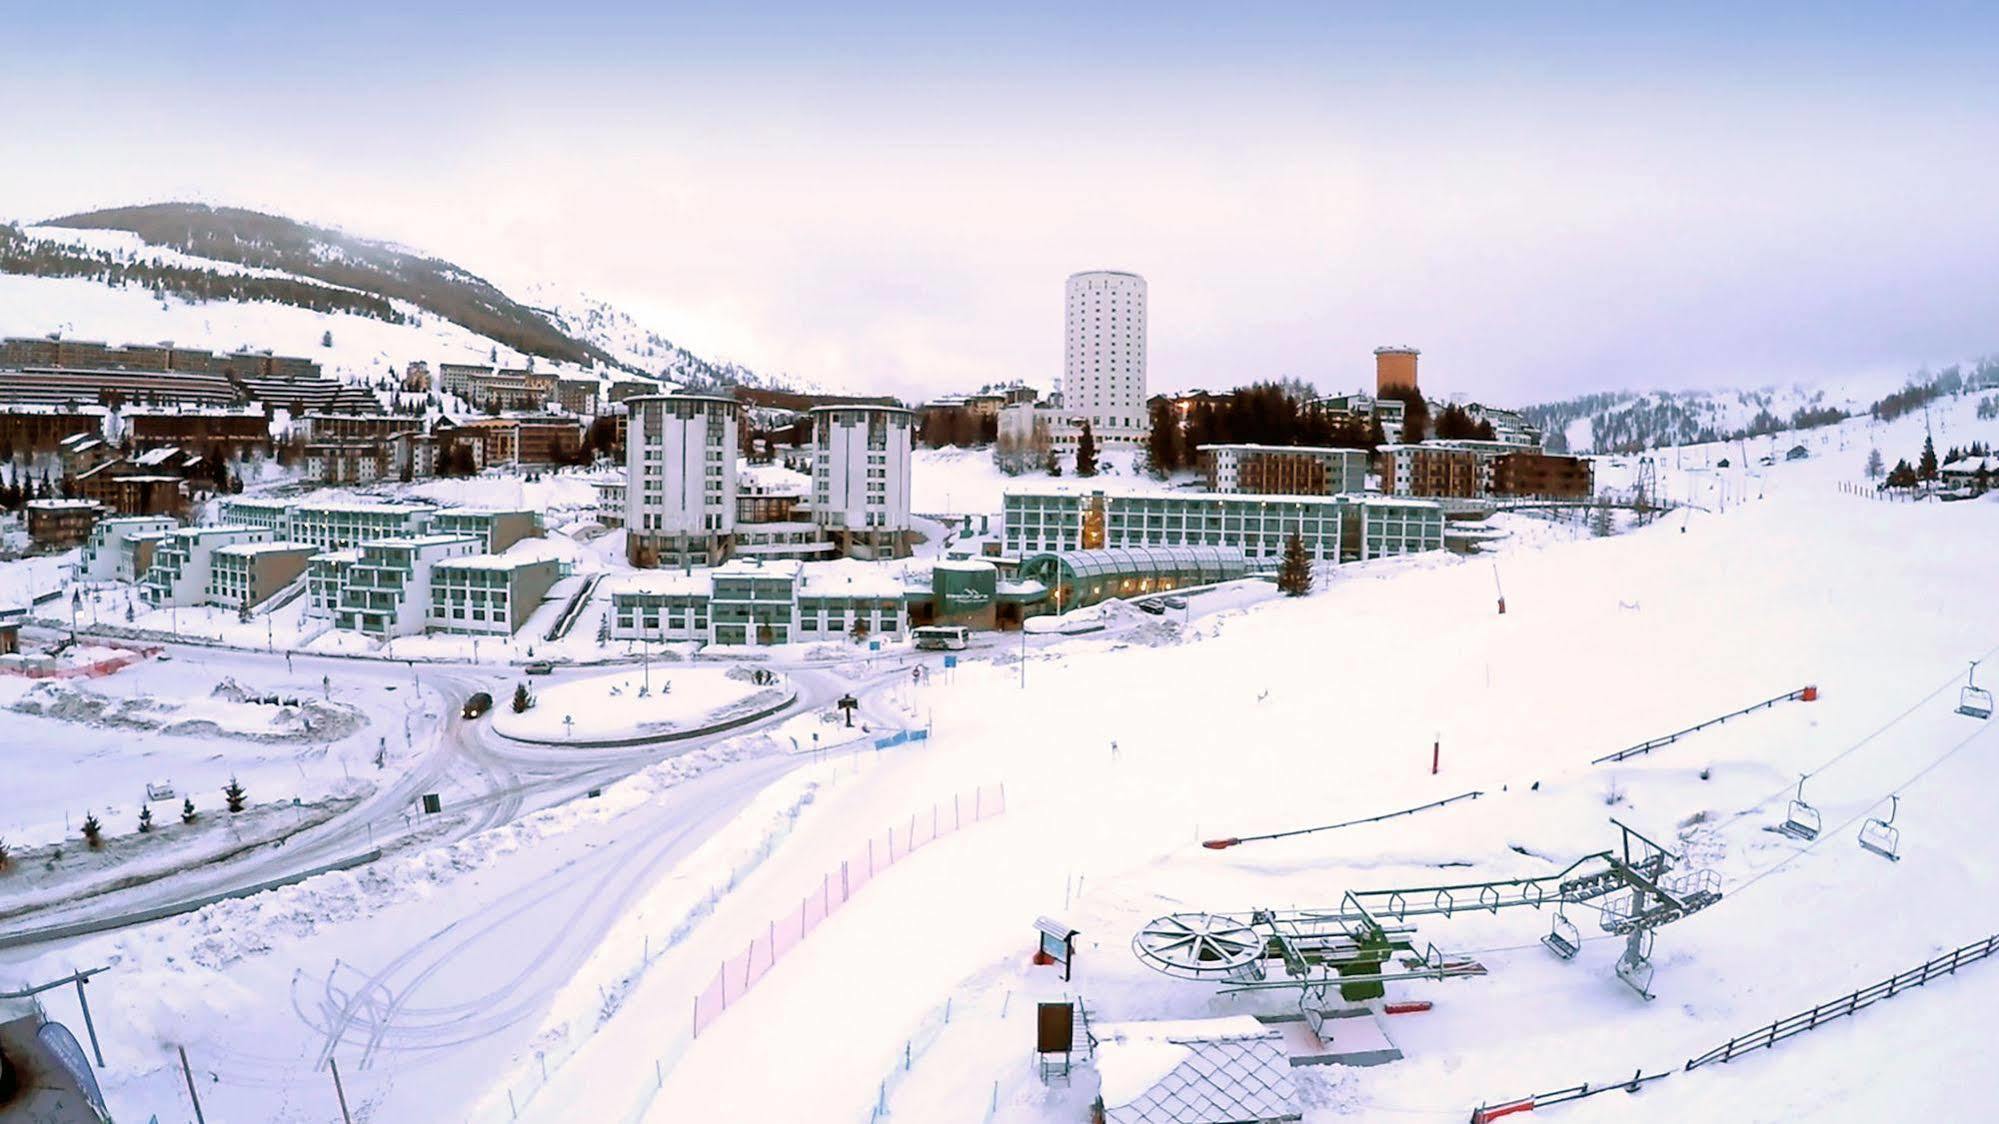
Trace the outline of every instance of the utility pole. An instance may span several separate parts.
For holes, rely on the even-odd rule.
[[[205,1119],[199,1101],[197,1090],[191,1074],[191,1070],[184,1046],[176,1046],[183,1069],[184,1077],[194,1108],[197,1124],[205,1124]]]

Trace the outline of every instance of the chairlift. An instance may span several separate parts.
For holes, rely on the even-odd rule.
[[[1580,937],[1576,926],[1558,910],[1554,913],[1552,930],[1542,938],[1542,943],[1560,959],[1565,961],[1573,959],[1579,951]]]
[[[1802,799],[1802,792],[1805,776],[1801,775],[1796,797],[1789,802],[1786,819],[1777,829],[1782,833],[1808,843],[1817,837],[1821,829],[1821,816],[1817,809]]]
[[[1894,824],[1899,805],[1899,797],[1891,794],[1891,811],[1888,819],[1870,818],[1863,823],[1858,836],[1859,845],[1864,849],[1892,861],[1899,861],[1899,830]]]
[[[1975,683],[1975,671],[1979,661],[1971,661],[1967,676],[1967,685],[1961,690],[1959,703],[1956,709],[1956,713],[1978,719],[1989,719],[1993,712],[1993,696],[1990,690],[1978,687]]]

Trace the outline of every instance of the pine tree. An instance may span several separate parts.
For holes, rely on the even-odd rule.
[[[1063,473],[1060,461],[1056,453],[1051,450],[1046,453],[1044,464],[1044,469],[1047,475],[1053,477],[1061,477]]]
[[[1885,468],[1882,456],[1878,449],[1870,450],[1865,467],[1865,476],[1869,479],[1879,479],[1884,475]]]
[[[233,776],[223,792],[228,810],[232,813],[239,813],[243,811],[247,800],[247,792]]]
[[[1161,398],[1153,402],[1150,409],[1150,425],[1148,437],[1148,457],[1153,474],[1162,478],[1180,467],[1183,455],[1180,445],[1179,421],[1176,410],[1168,400]]]
[[[1093,477],[1097,472],[1097,449],[1091,425],[1087,420],[1082,423],[1076,451],[1076,475],[1080,477]]]
[[[102,843],[102,827],[100,822],[93,813],[87,813],[81,831],[88,845],[93,849],[101,848]]]
[[[181,821],[185,824],[193,824],[199,818],[191,798],[185,798],[181,815]]]
[[[1926,435],[1921,455],[1917,469],[1918,478],[1923,481],[1934,481],[1938,474],[1938,462],[1932,438]]]
[[[143,806],[138,819],[138,832],[143,833],[150,833],[153,828],[153,816],[149,806]]]
[[[1312,563],[1300,534],[1294,531],[1286,540],[1278,572],[1277,584],[1280,590],[1288,596],[1302,596],[1310,593],[1313,583]]]
[[[517,685],[512,701],[512,709],[514,713],[523,713],[532,706],[532,700],[525,682]]]
[[[9,849],[4,837],[0,837],[0,871],[4,871],[8,868],[10,860],[9,855]]]

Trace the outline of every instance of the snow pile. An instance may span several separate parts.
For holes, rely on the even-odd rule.
[[[763,711],[791,697],[793,689],[788,678],[778,675],[772,684],[756,683],[751,669],[673,666],[650,670],[626,670],[602,676],[564,682],[541,691],[526,711],[515,713],[511,699],[503,700],[493,713],[494,730],[509,737],[535,742],[614,741],[688,732]]]
[[[34,682],[6,708],[16,712],[84,725],[154,731],[174,735],[200,737],[230,737],[264,741],[336,741],[349,736],[366,724],[366,718],[354,707],[321,699],[268,696],[253,698],[231,679],[218,684],[211,698],[170,701],[147,696],[123,697],[107,696],[70,683],[50,680]]]

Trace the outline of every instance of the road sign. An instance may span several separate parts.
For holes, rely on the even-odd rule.
[[[946,655],[943,660],[943,665],[945,669],[954,669],[957,665],[957,657],[954,655]]]

